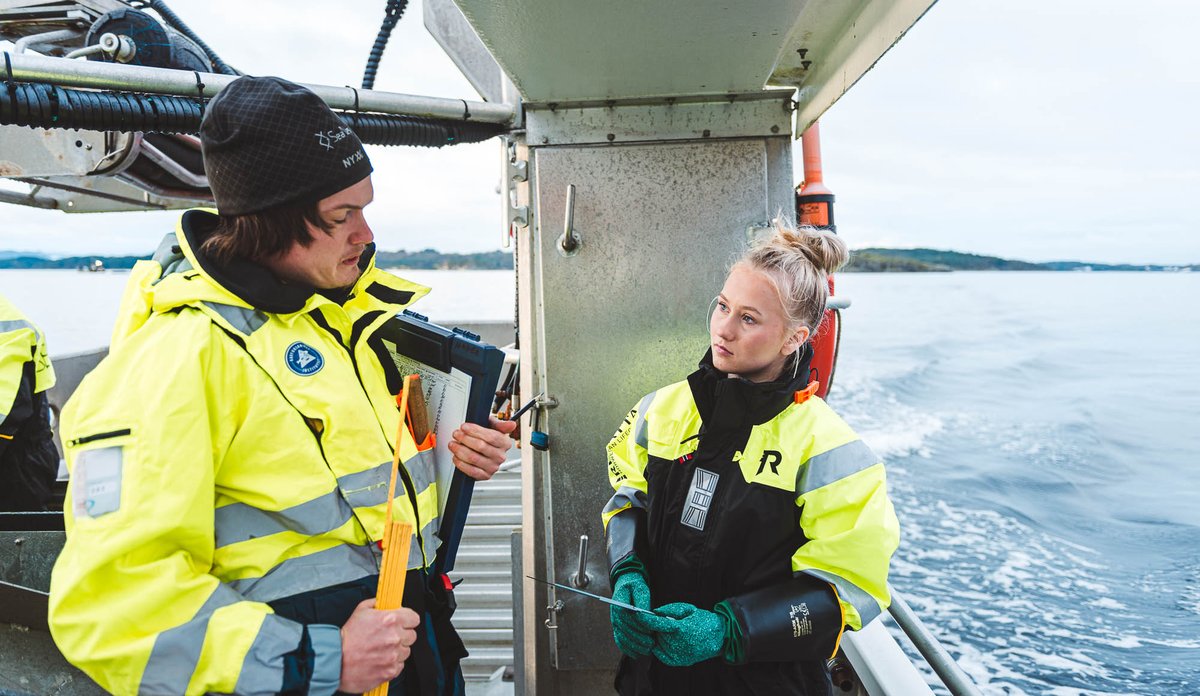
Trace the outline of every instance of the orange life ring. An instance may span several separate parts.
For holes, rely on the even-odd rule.
[[[838,352],[838,344],[840,337],[840,314],[837,310],[827,309],[815,335],[811,340],[814,353],[810,365],[810,380],[818,381],[820,385],[816,395],[824,399],[832,385],[835,371]],[[834,294],[834,278],[831,274],[829,278],[830,297]]]

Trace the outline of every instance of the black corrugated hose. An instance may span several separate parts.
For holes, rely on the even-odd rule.
[[[197,134],[205,103],[195,98],[115,92],[104,92],[68,89],[46,84],[13,83],[0,79],[0,125],[14,125],[41,128],[80,129],[98,131],[151,132]],[[335,112],[366,144],[379,145],[433,147],[483,141],[507,131],[501,124],[423,118],[386,114]]]
[[[142,5],[150,7],[160,14],[173,28],[194,42],[208,57],[212,61],[213,65],[220,73],[230,75],[241,75],[241,73],[227,64],[194,32],[184,23],[182,19],[161,0],[149,0]]]
[[[392,31],[401,17],[407,5],[407,0],[388,0],[383,21],[369,55],[363,76],[362,89],[373,89],[378,66]]]

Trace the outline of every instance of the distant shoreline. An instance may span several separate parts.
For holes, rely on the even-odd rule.
[[[1141,264],[1107,264],[1072,261],[1060,261],[1037,263],[944,250],[921,248],[911,249],[865,248],[852,251],[850,262],[842,271],[849,272],[938,272],[961,271],[1065,271],[1088,272],[1128,271],[1137,272],[1183,272],[1200,271],[1200,264],[1179,265]]]
[[[929,272],[978,271],[1173,272],[1200,271],[1200,264],[1176,265],[1146,264],[1106,264],[1071,261],[1037,263],[951,251],[921,248],[909,249],[867,248],[852,250],[850,261],[843,272]],[[376,263],[379,267],[425,270],[512,270],[512,254],[503,251],[457,254],[427,249],[419,251],[377,251]],[[55,258],[40,254],[0,251],[0,269],[53,269],[114,270],[129,269],[138,261],[150,256],[76,256]]]

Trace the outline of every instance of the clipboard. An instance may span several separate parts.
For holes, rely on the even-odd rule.
[[[384,369],[395,368],[400,375],[420,374],[431,426],[436,436],[437,479],[440,525],[436,533],[440,543],[433,565],[434,572],[445,573],[453,569],[475,482],[453,466],[448,448],[449,434],[464,421],[488,426],[493,400],[503,367],[504,353],[498,348],[483,342],[479,336],[459,328],[447,329],[410,310],[405,310],[381,326],[376,335],[392,360]]]

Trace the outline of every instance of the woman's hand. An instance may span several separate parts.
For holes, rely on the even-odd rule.
[[[472,423],[465,423],[452,434],[452,439],[448,446],[453,456],[453,464],[465,474],[476,480],[489,480],[504,462],[513,442],[509,436],[516,428],[518,424],[514,421],[500,420],[493,415],[490,419],[490,427],[486,428]]]
[[[654,634],[646,629],[639,619],[640,615],[627,609],[610,605],[610,619],[616,644],[623,653],[632,657],[642,657],[650,655],[655,643]],[[612,599],[646,610],[651,610],[651,592],[642,573],[636,570],[628,570],[619,575],[614,582]]]
[[[716,612],[702,610],[689,603],[673,603],[654,609],[654,615],[645,617],[644,621],[654,632],[653,656],[664,664],[674,667],[686,667],[721,655],[728,630],[725,618]]]

